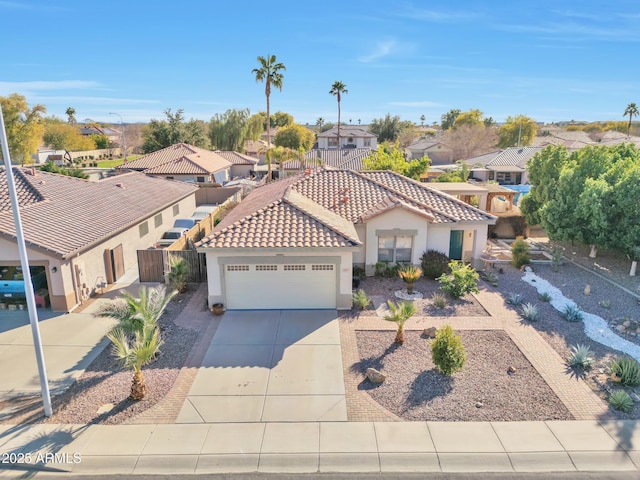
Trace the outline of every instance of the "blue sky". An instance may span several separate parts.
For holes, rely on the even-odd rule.
[[[328,92],[336,79],[346,84],[349,93],[342,100],[342,120],[366,123],[388,112],[419,124],[422,114],[430,124],[451,108],[478,109],[500,122],[510,115],[525,114],[539,121],[623,119],[622,113],[629,102],[640,102],[640,5],[636,0],[586,1],[538,0],[534,2],[492,1],[383,1],[373,0],[273,1],[269,2],[212,0],[152,1],[0,0],[0,96],[15,92],[25,95],[30,103],[43,103],[51,114],[63,117],[67,107],[74,106],[78,120],[120,121],[107,112],[119,112],[127,123],[162,118],[165,108],[184,109],[185,117],[207,119],[230,108],[249,108],[252,113],[265,109],[264,87],[251,75],[258,55],[275,54],[286,66],[283,92],[274,91],[271,97],[272,111],[287,111],[300,123],[337,120],[337,102]]]

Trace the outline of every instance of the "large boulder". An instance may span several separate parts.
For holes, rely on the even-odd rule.
[[[366,376],[369,381],[376,384],[384,382],[386,380],[386,376],[379,371],[373,368],[368,368],[366,372]]]

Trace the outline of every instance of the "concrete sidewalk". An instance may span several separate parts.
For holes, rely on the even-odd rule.
[[[12,469],[0,473],[0,478],[11,478],[24,471],[68,474],[166,474],[257,472],[495,472],[636,471],[640,470],[640,421],[549,421],[545,422],[369,422],[241,423],[231,424],[80,426],[66,425],[0,426],[0,452],[19,455],[15,458],[28,463],[13,463]],[[46,453],[58,453],[47,461]]]

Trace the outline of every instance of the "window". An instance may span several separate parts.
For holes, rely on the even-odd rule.
[[[364,148],[365,147],[371,147],[371,139],[369,138],[365,138],[363,141]]]
[[[203,176],[200,176],[196,177],[197,184],[198,183],[204,183],[205,181],[205,177]]]
[[[256,271],[277,271],[277,265],[256,265]]]
[[[338,146],[338,139],[336,138],[328,138],[328,147],[330,148],[332,147],[337,148]]]
[[[333,271],[334,267],[334,265],[326,264],[322,264],[324,265],[312,265],[312,271]]]
[[[412,236],[378,236],[378,261],[395,263],[402,262],[411,262],[412,244]]]
[[[227,267],[227,271],[249,271],[249,265],[228,265]]]
[[[162,225],[163,222],[162,213],[158,214],[154,217],[154,224],[156,228]]]
[[[180,211],[179,204],[177,204],[173,206],[173,214],[174,216],[178,215]]]
[[[148,222],[146,221],[139,225],[139,235],[141,238],[148,234],[149,233],[149,229]]]
[[[296,265],[284,265],[284,271],[305,271],[306,269],[306,265],[294,264]]]

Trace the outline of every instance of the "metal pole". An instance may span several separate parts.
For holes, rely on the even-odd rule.
[[[6,174],[9,190],[15,226],[18,247],[22,269],[29,316],[34,344],[38,369],[45,416],[52,416],[52,408],[42,344],[40,335],[35,298],[31,277],[19,208],[19,204],[15,186],[2,109],[0,106],[0,142],[6,170]]]
[[[116,115],[120,118],[122,129],[122,136],[123,154],[123,158],[125,163],[127,161],[126,154],[127,156],[126,149],[125,130],[125,126],[123,122],[122,116],[120,114],[113,112],[109,112],[110,115]]]

